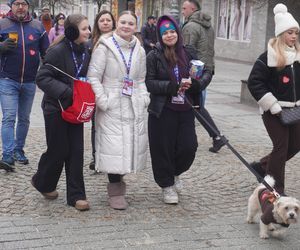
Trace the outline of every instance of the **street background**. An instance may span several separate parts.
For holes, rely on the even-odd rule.
[[[154,183],[149,156],[146,169],[139,173],[125,176],[129,208],[124,211],[115,211],[108,206],[106,191],[107,177],[102,174],[95,174],[87,167],[92,158],[90,139],[90,123],[85,126],[85,163],[84,172],[87,196],[91,206],[88,212],[80,212],[66,205],[65,188],[65,178],[64,173],[57,187],[59,198],[53,201],[45,200],[30,184],[30,178],[36,170],[39,157],[46,148],[43,117],[40,105],[43,93],[38,89],[35,99],[31,119],[31,125],[25,150],[30,162],[29,166],[16,165],[16,173],[10,173],[0,170],[0,249],[200,249],[300,249],[299,224],[290,226],[286,238],[263,240],[259,238],[259,224],[248,225],[246,221],[247,199],[257,184],[256,178],[249,171],[232,153],[225,145],[218,154],[207,151],[212,142],[205,130],[196,122],[199,145],[196,158],[190,170],[182,175],[185,187],[178,205],[165,205],[162,200],[161,189]],[[240,103],[240,80],[247,79],[252,65],[216,60],[216,74],[208,89],[206,106],[221,131],[235,148],[250,162],[260,158],[271,151],[271,143],[264,127],[257,108]],[[300,199],[300,181],[299,154],[288,162],[286,169],[286,193]]]

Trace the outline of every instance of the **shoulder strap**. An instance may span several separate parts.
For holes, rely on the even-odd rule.
[[[44,65],[48,65],[52,67],[63,74],[69,77],[74,80],[75,80],[77,79],[63,71],[55,66],[51,64],[47,63]]]

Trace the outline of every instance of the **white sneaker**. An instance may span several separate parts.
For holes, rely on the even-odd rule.
[[[174,181],[174,185],[176,191],[178,191],[176,192],[180,194],[182,192],[183,188],[183,181],[178,177],[180,176],[175,176]]]
[[[170,187],[162,188],[163,195],[163,199],[166,204],[177,204],[178,202],[178,195],[176,191],[174,186],[168,186]]]

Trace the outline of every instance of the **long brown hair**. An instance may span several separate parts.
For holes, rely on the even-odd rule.
[[[170,47],[166,46],[164,50],[164,53],[165,57],[169,63],[170,65],[170,66],[174,67],[177,63],[178,58],[177,57],[176,53],[175,46]]]
[[[66,18],[64,14],[63,13],[59,13],[59,14],[55,16],[55,22],[54,26],[55,30],[55,35],[58,36],[59,26],[59,24],[58,23],[62,16],[64,20]]]
[[[100,11],[96,16],[94,22],[92,34],[92,38],[93,48],[97,42],[102,34],[100,28],[99,30],[98,22],[101,16],[105,14],[109,14],[111,16],[112,22],[113,23],[112,30],[115,30],[116,26],[116,22],[114,17],[111,12],[107,10],[102,10],[104,11]]]

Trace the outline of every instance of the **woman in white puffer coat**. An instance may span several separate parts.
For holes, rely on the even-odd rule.
[[[125,199],[126,186],[123,180],[123,176],[128,173],[134,173],[146,166],[146,160],[148,140],[147,129],[147,109],[149,102],[149,95],[146,89],[145,83],[146,63],[145,53],[139,41],[134,35],[137,25],[137,18],[131,11],[125,11],[120,14],[117,26],[116,31],[108,35],[101,36],[97,47],[93,50],[88,72],[88,77],[96,96],[96,116],[95,120],[96,132],[95,142],[96,146],[96,158],[95,169],[108,174],[109,182],[107,186],[110,206],[115,209],[126,209],[128,205]]]

